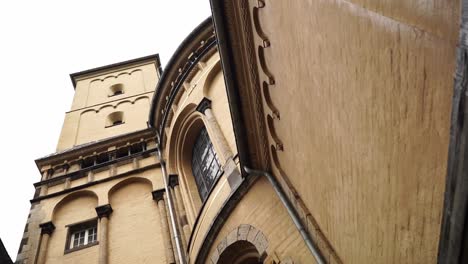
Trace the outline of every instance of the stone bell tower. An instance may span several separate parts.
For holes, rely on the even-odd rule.
[[[36,189],[17,258],[17,263],[33,264],[70,263],[92,263],[107,264],[155,262],[174,259],[173,255],[167,253],[171,245],[165,208],[165,198],[159,161],[156,155],[155,131],[147,125],[149,109],[161,71],[158,54],[71,74],[71,78],[75,91],[72,107],[66,114],[56,153],[37,159],[36,164],[42,176],[34,185]]]
[[[66,115],[56,151],[60,151],[84,144],[147,128],[147,120],[146,113],[148,113],[151,99],[160,74],[160,66],[158,54],[121,63],[75,73],[70,75],[75,89],[75,93],[71,109]]]

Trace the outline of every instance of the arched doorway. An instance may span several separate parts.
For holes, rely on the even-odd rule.
[[[260,264],[262,263],[260,254],[256,248],[253,244],[247,241],[243,240],[239,240],[232,244],[227,247],[221,254],[217,263],[220,264]]]

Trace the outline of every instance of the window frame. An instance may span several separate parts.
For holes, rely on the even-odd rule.
[[[67,234],[64,254],[70,253],[76,251],[90,247],[99,244],[98,237],[98,217],[94,218],[72,224],[66,226],[68,230],[67,229]],[[75,246],[74,240],[76,239],[76,234],[82,233],[84,232],[83,240],[83,244],[79,244]],[[90,234],[90,230],[96,230],[91,236],[96,239],[90,242],[89,239]]]

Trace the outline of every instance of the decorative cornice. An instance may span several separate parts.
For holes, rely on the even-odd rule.
[[[172,106],[185,82],[191,79],[199,69],[199,62],[210,56],[216,52],[216,39],[213,28],[211,17],[209,17],[196,28],[181,44],[168,62],[156,88],[151,104],[148,123],[150,127],[158,128],[160,138],[159,139],[160,148],[164,146],[165,139],[164,130],[168,116],[171,112]]]
[[[44,234],[46,234],[51,235],[55,229],[55,225],[51,222],[53,221],[48,221],[50,222],[43,223],[38,226],[41,228],[41,235]]]
[[[66,194],[75,191],[87,188],[91,186],[99,184],[105,182],[133,175],[133,174],[137,174],[147,170],[155,168],[160,167],[160,163],[155,163],[157,164],[152,164],[147,166],[130,171],[114,176],[90,182],[74,187],[46,195],[31,199],[30,202],[32,204],[36,203],[42,200]]]
[[[169,175],[169,185],[172,189],[173,188],[178,185],[179,185],[178,175],[174,174],[170,174],[172,175]]]
[[[152,148],[138,153],[127,156],[121,158],[115,159],[88,167],[84,169],[79,169],[81,170],[71,172],[66,174],[45,180],[40,181],[33,184],[36,187],[43,186],[41,185],[51,184],[55,182],[59,182],[64,180],[67,178],[72,178],[72,180],[76,179],[77,178],[85,177],[89,171],[92,171],[97,169],[115,164],[123,161],[132,159],[139,156],[144,156],[156,151],[156,148]],[[109,152],[110,156],[113,153]]]
[[[97,214],[99,218],[105,217],[108,218],[113,211],[113,210],[110,204],[106,204],[106,205],[99,206],[95,208]]]
[[[35,162],[38,169],[40,170],[42,166],[54,163],[63,163],[65,159],[69,161],[81,156],[87,156],[92,154],[97,149],[101,149],[111,147],[121,143],[125,143],[128,141],[139,140],[143,138],[147,139],[154,138],[155,134],[155,130],[152,128],[146,128],[144,129],[120,135],[115,136],[100,140],[82,144],[65,150],[59,151],[43,157],[36,159]]]
[[[201,112],[199,113],[204,114],[206,109],[211,108],[211,100],[207,99],[209,98],[204,97],[201,101],[196,108],[196,111]]]
[[[164,199],[164,197],[165,189],[158,189],[160,190],[156,190],[152,192],[153,201],[154,199],[156,202],[160,202],[159,201]]]
[[[161,65],[160,61],[159,54],[155,54],[151,55],[126,61],[116,63],[104,66],[75,73],[70,74],[70,77],[73,84],[74,88],[76,88],[76,79],[82,76],[86,75],[90,75],[103,72],[103,71],[107,71],[118,68],[134,64],[148,62],[153,61],[157,64],[156,69],[158,69]]]

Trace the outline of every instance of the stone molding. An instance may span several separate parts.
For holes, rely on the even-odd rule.
[[[257,229],[253,226],[248,224],[242,224],[230,232],[227,236],[222,239],[215,248],[209,259],[211,259],[212,263],[218,263],[219,258],[226,248],[238,241],[247,241],[254,245],[256,249],[261,257],[261,259],[265,259],[267,255],[266,251],[268,247],[269,243],[267,237],[261,231]]]
[[[196,111],[201,112],[199,113],[204,114],[205,110],[211,108],[211,100],[207,99],[209,98],[204,97],[201,101],[196,108]]]
[[[173,188],[178,185],[179,185],[179,182],[178,175],[174,174],[170,174],[172,175],[169,175],[169,185],[172,189]]]
[[[113,210],[110,204],[106,204],[106,205],[99,206],[95,208],[97,214],[99,218],[105,217],[108,218],[113,211]]]
[[[44,234],[46,234],[51,235],[55,229],[55,225],[51,222],[53,221],[48,221],[50,222],[43,223],[38,226],[41,228],[41,235]]]
[[[154,199],[156,202],[160,202],[159,201],[164,199],[164,197],[165,189],[158,189],[160,190],[156,190],[152,192],[153,201]]]

